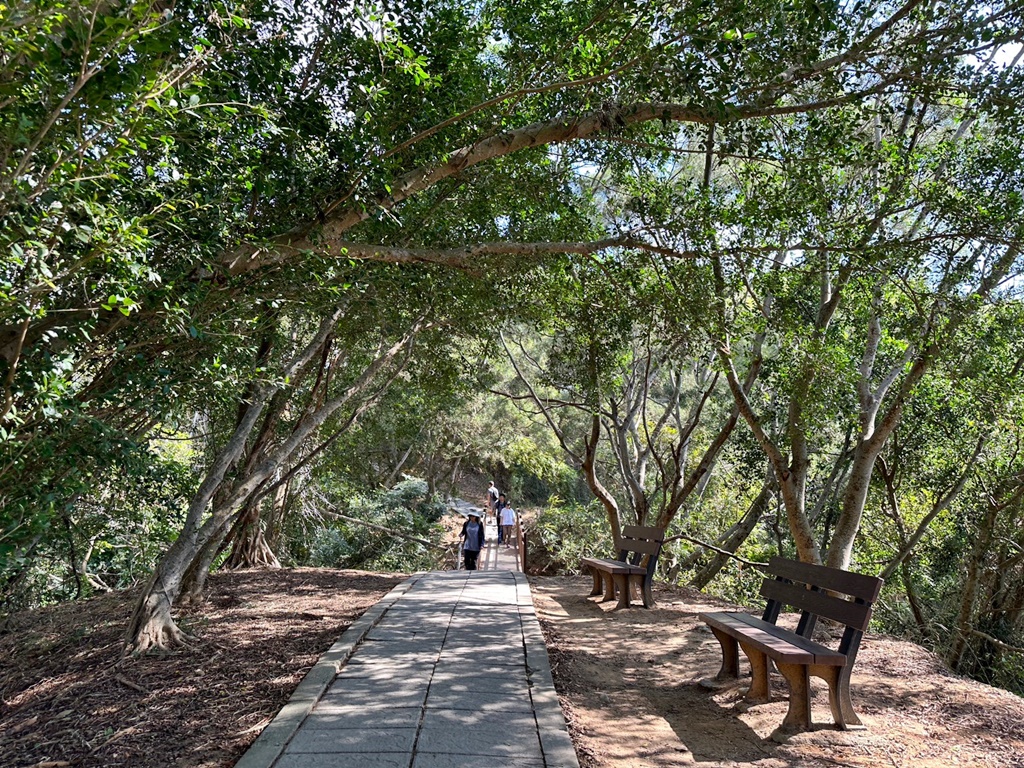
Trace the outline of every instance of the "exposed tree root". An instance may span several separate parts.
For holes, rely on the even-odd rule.
[[[168,653],[187,646],[189,642],[195,639],[179,628],[171,615],[169,601],[163,598],[162,593],[154,593],[137,605],[128,629],[124,651],[125,655],[139,656],[143,654]]]

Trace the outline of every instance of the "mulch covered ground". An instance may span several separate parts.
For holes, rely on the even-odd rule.
[[[685,588],[656,586],[657,608],[617,611],[588,597],[589,578],[532,578],[534,600],[547,638],[554,678],[583,768],[668,768],[676,766],[767,768],[876,768],[946,768],[953,766],[1024,768],[1024,698],[950,674],[936,657],[913,643],[877,636],[866,637],[853,676],[853,702],[868,729],[841,733],[832,727],[824,687],[815,685],[815,731],[780,740],[771,737],[786,711],[784,684],[773,676],[773,703],[746,707],[741,686],[709,691],[700,681],[715,674],[721,659],[718,644],[696,617],[700,610],[722,608],[722,602]],[[119,593],[15,615],[0,638],[0,767],[11,768],[130,766],[134,768],[231,766],[275,715],[306,672],[353,621],[404,577],[315,568],[214,574],[207,604],[181,617],[181,625],[199,638],[191,647],[169,656],[122,660],[119,652],[133,594]]]
[[[404,578],[398,575],[319,569],[217,573],[210,577],[207,604],[180,616],[180,626],[199,638],[191,647],[167,656],[121,659],[121,642],[135,593],[119,592],[12,616],[0,640],[0,766],[41,768],[111,766],[143,768],[232,766],[286,701],[303,676],[354,620]]]

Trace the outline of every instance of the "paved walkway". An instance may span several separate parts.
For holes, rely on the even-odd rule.
[[[235,767],[239,768],[579,768],[552,683],[548,658],[526,578],[517,571],[515,551],[491,541],[482,560],[487,570],[421,573],[403,582],[353,624],[304,679],[286,705]]]

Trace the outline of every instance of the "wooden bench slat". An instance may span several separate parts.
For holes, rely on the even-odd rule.
[[[636,574],[646,574],[647,570],[645,567],[637,566],[613,560],[597,558],[582,558],[580,563],[613,573]]]
[[[662,542],[665,537],[665,530],[656,527],[640,526],[624,526],[621,533],[624,538],[643,539]]]
[[[883,585],[883,580],[876,577],[844,571],[839,569],[799,562],[776,556],[769,560],[768,571],[779,576],[806,584],[812,584],[820,588],[860,598],[869,603],[873,603],[877,598]]]
[[[618,549],[620,553],[624,551],[629,552],[634,552],[653,556],[658,554],[662,546],[660,542],[641,540],[634,540],[624,539],[620,541]]]
[[[705,622],[737,639],[741,645],[750,644],[773,659],[795,664],[815,664],[815,654],[805,649],[797,647],[787,639],[776,634],[748,624],[727,614],[721,614],[717,617],[713,614],[702,617]]]
[[[821,644],[795,634],[791,630],[766,622],[759,618],[745,613],[713,613],[700,615],[701,619],[710,624],[714,622],[722,629],[737,637],[749,638],[762,641],[765,634],[776,638],[786,644],[760,648],[773,658],[794,663],[813,663],[834,666],[845,666],[847,662],[846,655]],[[797,661],[798,651],[805,657]],[[787,650],[787,646],[795,650]]]
[[[869,605],[855,603],[828,595],[822,592],[810,590],[803,586],[775,580],[766,580],[762,582],[760,594],[767,599],[774,600],[817,615],[863,630],[868,627],[872,610]]]

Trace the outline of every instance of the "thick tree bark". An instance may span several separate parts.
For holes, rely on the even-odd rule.
[[[280,562],[268,543],[264,534],[264,525],[261,512],[263,508],[259,503],[249,503],[241,512],[226,537],[225,546],[231,546],[231,551],[223,566],[229,569],[258,568],[276,569],[281,567]],[[271,516],[273,516],[273,506],[271,506]],[[272,524],[268,520],[267,529]]]
[[[221,522],[192,559],[182,579],[178,604],[183,605],[196,605],[202,602],[207,579],[214,561],[223,550],[223,544],[233,521],[232,517],[222,518],[213,515]]]
[[[285,518],[288,512],[291,494],[292,477],[290,474],[287,479],[277,484],[273,492],[272,512],[267,522],[267,528],[264,535],[268,548],[273,552],[277,551],[284,526]]]

